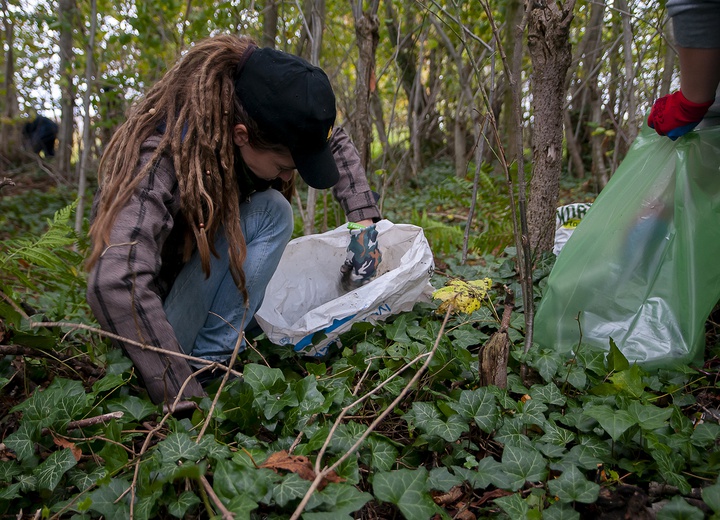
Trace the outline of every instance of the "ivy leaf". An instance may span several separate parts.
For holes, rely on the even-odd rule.
[[[138,497],[135,505],[133,518],[139,520],[149,520],[152,518],[156,518],[158,502],[163,493],[162,489],[157,489],[148,494]]]
[[[567,445],[575,439],[575,434],[571,431],[558,426],[552,422],[547,422],[544,427],[545,433],[540,439],[540,441],[561,446]]]
[[[233,499],[241,495],[249,499],[255,504],[249,511],[257,508],[257,503],[265,499],[271,491],[272,482],[276,475],[271,469],[255,469],[237,464],[231,460],[221,460],[217,463],[213,476],[213,488],[219,497],[228,500],[231,504]],[[236,502],[235,506],[249,507],[251,502]]]
[[[658,520],[703,520],[705,517],[704,513],[698,508],[691,505],[680,496],[675,496],[657,513],[656,518]]]
[[[578,466],[584,469],[589,470],[596,469],[598,464],[603,463],[603,459],[596,456],[595,457],[594,450],[587,446],[577,445],[572,447],[569,453],[562,460],[561,466],[566,468]]]
[[[122,442],[122,432],[119,424],[113,419],[106,428],[105,436],[110,440],[115,442],[106,442],[98,455],[104,460],[104,466],[108,473],[113,473],[118,469],[127,464],[128,460],[128,452],[118,443]]]
[[[558,501],[557,503],[553,504],[548,508],[543,511],[543,520],[580,520],[580,514],[569,505]]]
[[[14,461],[10,460],[7,461],[3,460],[0,463],[0,482],[10,482],[14,476],[21,474],[23,472],[19,464]]]
[[[496,396],[485,387],[474,390],[463,390],[460,395],[458,401],[452,401],[448,403],[451,408],[457,412],[465,419],[470,419],[474,420],[478,427],[486,433],[490,433],[495,429],[500,416]]]
[[[90,410],[92,400],[93,396],[86,392],[81,381],[61,378],[55,378],[45,392],[51,393],[48,397],[52,397],[53,412],[58,419],[64,423],[76,418],[80,418]]]
[[[521,420],[524,425],[535,425],[543,427],[547,420],[545,417],[545,413],[548,409],[547,405],[542,402],[531,399],[527,399],[521,406],[521,410],[517,417]]]
[[[568,450],[563,446],[552,444],[537,442],[532,445],[542,453],[545,457],[554,459],[561,458]]]
[[[106,474],[106,468],[102,467],[95,467],[90,472],[86,472],[76,467],[68,471],[67,475],[70,483],[81,491],[85,491],[96,484],[99,479],[103,478]]]
[[[374,497],[368,493],[360,491],[354,486],[347,484],[342,484],[330,483],[322,491],[314,493],[308,503],[308,509],[320,509],[320,511],[313,513],[319,515],[324,511],[338,518],[342,516],[349,515],[361,509],[369,501]],[[303,514],[303,518],[307,518],[307,514]]]
[[[610,337],[609,341],[610,347],[606,359],[608,372],[618,372],[626,370],[630,368],[630,364],[628,360],[617,346],[614,340]]]
[[[507,446],[522,446],[528,448],[532,448],[532,443],[525,433],[526,427],[522,420],[517,417],[512,417],[512,418],[504,420],[502,425],[498,430],[495,436],[496,441]]]
[[[304,496],[308,490],[311,483],[295,473],[288,473],[280,482],[275,484],[273,488],[273,497],[279,506],[283,507],[287,505],[290,501]]]
[[[128,503],[129,496],[126,492],[129,486],[127,482],[117,479],[112,479],[106,484],[104,484],[89,494],[92,501],[89,509],[102,515],[107,520],[125,520],[130,518],[130,511]],[[122,495],[125,498],[118,500]]]
[[[527,518],[530,510],[528,503],[518,494],[514,492],[514,494],[497,498],[493,502],[500,507],[511,519],[522,519]]]
[[[367,427],[353,421],[349,421],[348,423],[340,425],[336,430],[335,434],[331,440],[331,444],[332,450],[336,453],[344,453],[348,451],[363,434],[366,431]]]
[[[266,401],[263,407],[263,411],[266,419],[270,420],[285,408],[294,408],[298,406],[298,398],[295,392],[288,386],[282,395],[270,396]]]
[[[284,391],[286,387],[285,379],[284,375],[280,369],[267,367],[262,365],[254,364],[249,364],[244,367],[243,375],[244,380],[253,390],[255,394],[259,394],[264,391],[272,393],[279,393]]]
[[[692,434],[691,441],[695,446],[702,447],[706,447],[714,445],[720,437],[720,424],[704,422],[697,425]]]
[[[227,501],[226,506],[230,511],[236,515],[235,518],[238,520],[250,520],[251,516],[251,512],[258,508],[258,503],[253,500],[249,497],[241,494],[242,495],[233,496]]]
[[[443,492],[447,492],[454,487],[461,484],[463,480],[460,476],[451,474],[445,466],[434,468],[430,471],[427,484],[428,486],[428,490],[435,490]]]
[[[97,380],[93,385],[92,389],[93,393],[97,394],[105,392],[114,389],[123,385],[125,381],[121,374],[106,374],[106,376],[101,379]]]
[[[643,371],[638,364],[634,364],[628,369],[611,375],[610,378],[619,390],[626,393],[632,397],[637,398],[642,397],[645,387],[643,379]]]
[[[531,360],[531,366],[537,370],[544,381],[550,382],[557,372],[561,364],[560,357],[554,352],[542,350],[538,356]]]
[[[370,448],[371,456],[371,468],[378,471],[390,471],[393,467],[396,461],[398,454],[397,449],[387,440],[378,436],[373,435],[368,438],[368,444]]]
[[[680,472],[685,465],[685,461],[682,456],[676,453],[669,453],[659,450],[653,450],[651,454],[657,463],[659,472],[664,480],[669,484],[678,487],[682,494],[689,494],[692,489],[688,481]]]
[[[297,396],[298,403],[298,408],[303,414],[310,415],[322,411],[325,403],[325,398],[321,392],[317,388],[318,385],[317,380],[314,376],[310,375],[304,378],[293,385]]]
[[[44,489],[52,492],[56,488],[65,472],[77,464],[75,457],[70,448],[64,448],[53,453],[41,464],[34,469],[33,473],[37,479],[39,489]]]
[[[567,469],[557,478],[548,482],[548,489],[550,493],[558,497],[560,501],[568,503],[575,501],[583,503],[594,503],[599,496],[600,486],[587,480],[580,470],[576,466],[572,466]]]
[[[533,385],[530,390],[529,394],[533,401],[540,402],[550,405],[564,406],[566,402],[566,398],[564,397],[555,383],[551,382],[545,385]]]
[[[106,402],[106,406],[109,411],[121,411],[125,415],[135,421],[139,422],[150,415],[158,412],[158,406],[153,404],[147,400],[134,396],[123,396],[123,397],[112,399]]]
[[[203,456],[200,446],[192,440],[188,434],[182,432],[180,433],[172,433],[164,440],[158,444],[158,450],[164,462],[174,463],[182,459],[195,462]]]
[[[31,423],[28,421],[23,421],[17,431],[5,438],[4,442],[7,447],[14,451],[20,461],[24,461],[33,457],[35,452],[35,442],[37,438],[39,430],[37,423]]]
[[[465,432],[469,431],[469,425],[458,415],[454,415],[447,419],[447,421],[442,420],[442,415],[433,403],[423,402],[413,402],[411,410],[405,414],[406,419],[411,419],[416,428],[429,435],[433,435],[439,437],[448,442],[455,442]]]
[[[720,515],[720,482],[713,485],[703,488],[702,493],[702,497],[704,502],[714,511],[716,515]]]
[[[605,352],[601,350],[589,348],[581,349],[577,354],[577,359],[586,370],[590,371],[599,376],[604,376],[607,372],[605,365]]]
[[[20,485],[21,490],[26,493],[30,491],[33,491],[37,489],[37,478],[35,475],[27,474],[24,474],[17,476],[16,480]]]
[[[522,487],[526,482],[536,482],[544,479],[547,474],[545,458],[535,449],[506,445],[503,451],[501,464],[503,473],[510,478],[509,482],[511,491],[515,491]]]
[[[572,365],[569,369],[565,377],[566,377],[567,382],[575,388],[582,391],[584,390],[587,384],[587,374],[584,368],[577,365]]]
[[[11,501],[18,498],[21,498],[20,491],[21,483],[13,483],[6,487],[0,488],[0,502],[7,501]]]
[[[381,472],[375,475],[373,482],[373,494],[378,500],[396,505],[407,519],[420,519],[429,518],[438,513],[442,514],[442,510],[436,505],[426,490],[428,475],[426,468],[419,468],[415,470],[404,469],[388,472]]]
[[[340,515],[336,512],[307,512],[302,515],[302,520],[354,520],[350,515]]]
[[[651,404],[642,404],[634,400],[629,406],[627,410],[630,415],[642,429],[652,431],[667,425],[667,421],[673,412],[673,408],[660,408]]]
[[[484,489],[497,482],[498,476],[502,474],[500,463],[490,456],[482,458],[476,468],[470,469],[457,466],[451,466],[454,473],[470,484],[473,489]]]
[[[625,410],[614,410],[606,405],[597,405],[590,407],[584,411],[585,414],[597,420],[600,425],[611,437],[615,442],[629,428],[637,423],[635,419]]]

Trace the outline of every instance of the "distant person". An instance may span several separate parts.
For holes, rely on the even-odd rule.
[[[356,150],[346,133],[335,125],[335,96],[324,71],[295,56],[269,48],[258,48],[250,38],[222,35],[204,40],[191,47],[133,108],[104,151],[99,170],[99,190],[95,198],[90,234],[93,244],[89,258],[88,303],[103,328],[123,337],[176,353],[183,353],[227,364],[241,332],[247,327],[262,302],[266,287],[275,270],[294,227],[289,198],[297,170],[308,185],[319,189],[332,188],[348,219],[361,225],[347,240],[374,246],[372,251],[349,247],[349,255],[358,250],[369,257],[349,261],[356,286],[365,283],[375,274],[379,258],[374,224],[381,216]],[[134,364],[153,402],[173,400],[195,368],[183,359],[119,342]],[[190,377],[183,396],[203,396],[202,382]]]
[[[36,154],[44,153],[45,157],[54,157],[55,153],[55,143],[58,132],[58,125],[50,119],[41,115],[37,115],[33,121],[25,123],[22,128],[23,145],[26,149],[31,151]]]
[[[660,135],[666,135],[674,140],[692,130],[705,118],[709,116],[718,117],[720,108],[713,107],[720,82],[720,0],[667,0],[668,14],[672,19],[675,38],[677,44],[680,64],[680,89],[655,101],[648,118],[648,124]]]

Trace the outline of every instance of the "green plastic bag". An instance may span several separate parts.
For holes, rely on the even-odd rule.
[[[568,357],[582,345],[607,350],[612,339],[630,362],[638,362],[648,369],[676,367],[685,364],[702,363],[705,342],[704,323],[720,297],[720,126],[694,131],[675,141],[659,136],[646,125],[611,180],[600,194],[559,255],[548,279],[548,287],[536,313],[534,325],[536,343]]]

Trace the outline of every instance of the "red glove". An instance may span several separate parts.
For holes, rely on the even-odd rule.
[[[666,135],[674,140],[692,130],[703,118],[714,101],[714,99],[705,103],[695,103],[686,99],[680,90],[660,98],[655,101],[648,118],[648,125],[655,130],[660,135]]]

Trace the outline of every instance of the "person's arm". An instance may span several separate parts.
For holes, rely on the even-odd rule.
[[[172,352],[183,353],[172,328],[168,322],[155,283],[160,270],[162,246],[173,225],[173,215],[177,209],[173,191],[178,189],[168,160],[163,159],[138,187],[128,203],[117,216],[110,235],[110,243],[90,272],[87,297],[90,307],[103,328],[122,337]],[[131,344],[113,341],[117,345],[121,346],[134,363],[154,403],[171,403],[192,371],[185,359],[148,350]],[[183,393],[186,397],[204,395],[204,389],[191,377]]]
[[[655,101],[648,118],[648,125],[655,129],[657,133],[675,139],[691,131],[704,117],[714,101],[720,77],[720,0],[668,0],[667,5],[668,13],[672,20],[674,34],[679,54],[681,89]]]
[[[333,194],[340,204],[347,217],[348,221],[369,225],[380,220],[381,216],[376,200],[367,180],[366,173],[362,167],[358,151],[345,131],[340,127],[336,127],[331,137],[331,148],[337,164],[340,175],[338,183],[333,187]]]
[[[720,79],[720,48],[709,49],[705,48],[692,48],[678,47],[681,82],[681,90],[686,99],[694,103],[701,104],[714,100]]]

